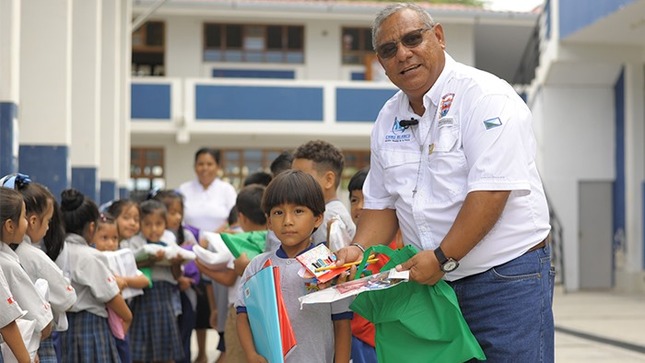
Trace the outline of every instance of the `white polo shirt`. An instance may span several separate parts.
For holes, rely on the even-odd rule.
[[[232,185],[217,178],[206,189],[196,180],[189,181],[180,185],[179,191],[184,197],[184,223],[204,231],[214,232],[218,228],[227,222],[231,208],[235,205],[237,193]]]
[[[472,191],[510,190],[511,194],[497,224],[461,261],[458,269],[446,275],[446,280],[454,280],[482,272],[520,256],[547,236],[550,229],[547,203],[535,162],[536,144],[532,128],[532,116],[530,110],[509,84],[493,75],[456,62],[446,53],[446,65],[437,81],[424,97],[425,115],[416,115],[409,105],[408,97],[400,91],[387,101],[378,116],[371,135],[371,167],[363,189],[365,209],[395,209],[405,242],[423,250],[435,249],[440,244],[452,225],[468,193]],[[412,118],[417,119],[419,123],[406,129],[398,122]]]

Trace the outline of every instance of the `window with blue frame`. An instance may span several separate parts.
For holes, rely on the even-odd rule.
[[[300,64],[304,63],[304,27],[296,25],[273,25],[205,23],[203,32],[204,40],[203,60],[213,62],[238,62],[261,63],[277,63]]]
[[[365,64],[366,57],[372,55],[374,52],[371,39],[371,29],[369,28],[343,27],[341,36],[342,54],[342,64]]]

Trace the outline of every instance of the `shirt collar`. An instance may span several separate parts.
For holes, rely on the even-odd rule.
[[[276,256],[280,258],[284,258],[286,259],[290,258],[283,249],[281,244],[280,246],[276,251]],[[318,244],[310,243],[310,245],[304,250],[297,255],[300,255],[310,250],[318,245]],[[324,244],[324,242],[320,242],[319,244]]]

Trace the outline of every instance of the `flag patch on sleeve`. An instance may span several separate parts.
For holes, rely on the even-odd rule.
[[[487,131],[491,129],[502,125],[502,123],[498,116],[495,118],[489,119],[484,121],[484,125]]]

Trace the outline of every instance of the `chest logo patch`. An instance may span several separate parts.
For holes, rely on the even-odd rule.
[[[499,117],[495,117],[497,118],[494,118],[486,120],[483,122],[486,129],[487,130],[498,127],[502,125],[502,123]]]
[[[449,93],[442,96],[440,104],[440,117],[445,117],[448,113],[453,102],[455,94],[453,93]]]
[[[411,140],[411,132],[405,132],[409,128],[400,125],[400,121],[397,116],[395,118],[392,127],[389,133],[385,134],[385,142],[402,142]]]

